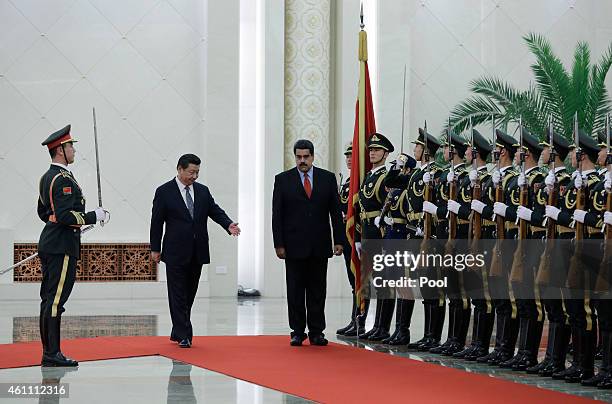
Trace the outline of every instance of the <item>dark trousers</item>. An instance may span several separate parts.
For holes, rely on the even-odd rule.
[[[326,295],[327,267],[328,258],[311,257],[304,259],[285,259],[289,325],[292,330],[291,335],[305,335],[306,326],[308,326],[308,333],[310,337],[323,334],[326,325],[324,312]]]
[[[351,268],[351,260],[352,248],[350,244],[344,242],[343,247],[343,254],[345,262],[345,265],[347,273],[347,277],[351,286],[353,294],[355,293],[355,276],[352,271]]]
[[[41,301],[39,322],[41,339],[44,353],[54,354],[60,351],[61,314],[65,311],[64,306],[70,295],[76,279],[76,273],[77,259],[68,255],[50,254],[41,253],[39,256],[41,262],[43,279],[41,283],[40,292]]]
[[[199,284],[202,266],[197,260],[195,253],[190,262],[184,265],[166,265],[167,282],[169,305],[172,324],[171,338],[179,341],[185,339],[193,340],[193,330],[190,318],[192,308]]]

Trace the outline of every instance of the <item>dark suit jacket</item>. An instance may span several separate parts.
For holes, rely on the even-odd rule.
[[[207,225],[209,217],[227,231],[232,221],[226,214],[215,202],[208,188],[200,183],[194,183],[194,218],[192,219],[188,209],[179,189],[175,177],[169,181],[157,188],[154,196],[150,230],[151,251],[162,252],[161,260],[170,265],[184,265],[190,262],[194,253],[199,264],[210,264]],[[162,245],[162,235],[165,222],[165,232]]]
[[[340,205],[337,182],[334,173],[313,166],[313,190],[310,200],[306,195],[298,169],[294,167],[275,176],[273,196],[272,227],[275,248],[285,247],[287,259],[301,259],[311,257],[330,258],[333,254],[330,227],[330,216],[333,232],[334,244],[342,244],[345,238]]]

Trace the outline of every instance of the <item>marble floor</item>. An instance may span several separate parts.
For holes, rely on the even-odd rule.
[[[53,402],[174,403],[230,403],[234,402],[263,403],[301,403],[305,400],[203,369],[161,357],[144,357],[82,363],[77,371],[62,374],[61,370],[52,370],[50,374],[43,374],[40,367],[0,370],[0,383],[40,383],[41,378],[61,378],[61,383],[70,383],[69,397]],[[168,335],[171,326],[166,299],[134,300],[69,300],[63,319],[63,335],[70,338],[112,335]],[[210,298],[196,300],[192,319],[195,335],[271,335],[288,334],[286,303],[284,299],[263,298],[257,299]],[[354,340],[337,338],[333,331],[345,324],[350,314],[350,299],[327,299],[326,313],[328,328],[327,338],[336,342],[447,366],[544,388],[597,399],[612,403],[612,391],[602,391],[529,375],[430,354],[409,352],[404,348],[390,349],[384,345],[358,343]],[[0,307],[0,343],[21,342],[38,339],[37,318],[38,304],[35,300],[4,301]],[[412,323],[413,338],[420,338],[423,327],[423,312],[417,302]],[[368,327],[374,319],[368,318]],[[0,397],[0,402],[8,401]]]

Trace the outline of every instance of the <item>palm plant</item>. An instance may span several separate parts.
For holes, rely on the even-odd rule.
[[[509,122],[516,122],[522,116],[524,126],[534,134],[543,135],[548,125],[548,117],[552,114],[554,130],[571,138],[574,115],[577,111],[579,126],[589,134],[604,127],[605,114],[611,110],[611,102],[605,86],[605,78],[612,65],[612,43],[597,64],[591,65],[589,45],[584,42],[579,42],[576,47],[571,72],[567,71],[558,57],[554,53],[548,40],[540,34],[531,33],[523,37],[537,61],[530,66],[535,78],[535,84],[526,90],[520,90],[496,77],[483,77],[473,80],[470,84],[470,92],[475,93],[454,107],[450,115],[451,124],[455,130],[461,131],[468,128],[470,117],[474,126],[486,122],[493,116],[498,124],[505,128]]]

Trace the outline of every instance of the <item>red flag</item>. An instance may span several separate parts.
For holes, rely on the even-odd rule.
[[[359,34],[359,56],[360,72],[358,98],[356,105],[356,113],[352,146],[352,166],[350,174],[349,200],[347,213],[346,232],[348,240],[352,248],[351,259],[351,269],[355,277],[355,293],[358,306],[363,308],[361,262],[356,251],[354,238],[355,228],[355,205],[358,201],[359,190],[367,172],[371,169],[371,165],[366,145],[371,136],[376,131],[367,59],[367,33],[362,29]]]

